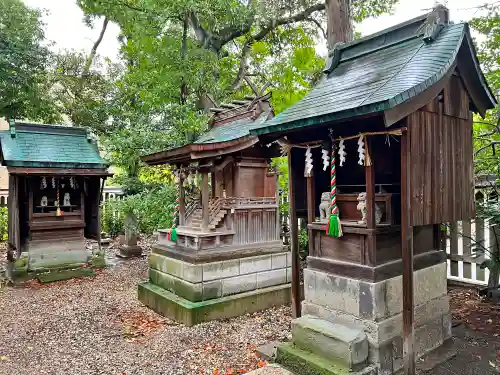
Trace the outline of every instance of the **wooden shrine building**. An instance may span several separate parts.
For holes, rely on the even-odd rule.
[[[11,121],[8,131],[0,132],[1,156],[1,164],[6,166],[9,174],[8,219],[8,240],[11,247],[17,253],[10,256],[15,259],[28,258],[24,264],[28,271],[32,271],[86,264],[93,256],[86,250],[84,238],[98,239],[100,235],[100,198],[105,179],[109,174],[107,170],[109,165],[101,158],[96,144],[85,129],[50,125],[31,124]]]
[[[168,164],[175,166],[178,183],[178,222],[175,228],[159,230],[159,244],[153,247],[149,260],[149,281],[139,285],[139,299],[158,312],[190,325],[203,321],[239,315],[290,301],[290,258],[280,239],[279,210],[277,187],[277,175],[271,170],[269,161],[279,150],[260,145],[257,137],[249,134],[250,130],[273,117],[273,112],[269,102],[270,94],[260,97],[237,101],[212,109],[213,115],[208,132],[192,144],[142,157],[149,165]],[[200,195],[188,203],[185,191],[201,178]]]
[[[451,319],[447,294],[446,256],[440,225],[473,218],[475,209],[473,169],[473,113],[483,115],[497,103],[480,69],[468,25],[448,23],[448,9],[439,5],[433,12],[350,43],[338,45],[330,52],[322,80],[302,100],[250,132],[264,144],[276,142],[288,153],[289,171],[292,259],[296,266],[298,254],[297,217],[308,218],[309,255],[304,276],[305,299],[301,306],[299,295],[298,268],[294,266],[293,307],[296,318],[292,324],[293,343],[278,347],[278,360],[298,375],[339,373],[331,369],[339,365],[350,371],[360,371],[364,374],[393,374],[405,365],[408,373],[412,373],[415,356],[419,357],[440,346],[451,337]]]

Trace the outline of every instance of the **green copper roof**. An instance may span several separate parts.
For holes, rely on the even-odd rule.
[[[207,133],[196,140],[195,144],[208,144],[232,141],[250,135],[250,130],[261,127],[269,115],[269,112],[264,112],[255,120],[250,118],[238,120],[230,123],[214,127]]]
[[[3,164],[9,167],[32,167],[55,168],[92,168],[101,169],[106,168],[110,165],[101,158],[96,144],[88,139],[85,129],[58,126],[16,123],[13,137],[9,131],[0,132],[1,146],[3,157]]]
[[[426,17],[422,16],[360,40],[338,47],[330,57],[328,64],[331,68],[320,83],[315,87],[301,100],[258,128],[251,131],[252,135],[264,135],[372,113],[385,111],[405,102],[418,95],[439,81],[453,67],[464,38],[472,46],[467,24],[445,24],[434,39],[426,42],[423,37]],[[495,101],[480,72],[473,46],[468,51],[472,67],[476,69],[474,78],[482,93],[482,108],[493,108]]]

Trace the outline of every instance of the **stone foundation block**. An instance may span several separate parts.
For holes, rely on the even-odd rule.
[[[229,278],[227,278],[222,280],[222,295],[225,296],[244,292],[254,290],[257,288],[257,273]]]
[[[262,288],[275,285],[284,284],[287,282],[286,273],[286,268],[268,271],[257,273],[257,288]]]
[[[286,268],[287,266],[287,253],[282,253],[278,254],[272,255],[272,269],[279,269]]]
[[[272,269],[272,255],[263,255],[263,256],[244,258],[240,259],[240,274],[243,275],[247,274],[260,272],[267,271]]]
[[[306,315],[292,321],[292,335],[295,346],[303,350],[309,351],[321,357],[337,360],[345,365],[350,369],[358,367],[366,361],[368,357],[368,343],[366,335],[362,328],[350,327],[330,322],[310,315]]]
[[[355,315],[359,315],[360,287],[360,281],[337,276],[314,270],[304,269],[304,285],[305,299],[310,302],[323,306],[343,311]]]
[[[277,351],[277,356],[276,361],[281,365],[295,374],[320,375],[377,375],[377,370],[375,366],[367,366],[361,370],[357,371],[353,371],[343,364],[332,360],[328,357],[326,358],[301,349],[290,343],[279,345]]]
[[[402,276],[375,283],[369,283],[359,280],[333,275],[317,270],[305,269],[304,274],[304,286],[305,300],[314,304],[353,315],[362,319],[377,321],[385,320],[402,312]],[[414,273],[415,281],[415,306],[426,306],[427,302],[436,299],[446,296],[447,292],[446,263],[442,263],[434,266],[419,270]],[[424,311],[424,316],[432,312]],[[443,305],[449,304],[447,301],[443,301]],[[437,305],[437,309],[442,308]]]
[[[160,314],[166,316],[184,324],[190,326],[206,321],[228,318],[239,316],[244,314],[258,311],[272,307],[290,303],[291,301],[291,286],[288,284],[266,288],[201,302],[191,302],[149,282],[143,282],[138,284],[138,297],[140,301]]]

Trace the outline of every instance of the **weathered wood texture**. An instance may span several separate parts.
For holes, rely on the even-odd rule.
[[[363,228],[355,228],[344,225],[344,234],[341,238],[330,237],[325,234],[323,226],[313,225],[308,226],[313,244],[310,255],[317,257],[326,258],[346,262],[365,265],[372,267],[379,266],[393,261],[402,259],[401,238],[401,231],[399,226],[394,226],[378,227],[374,230]],[[435,245],[434,231],[432,225],[415,227],[412,241],[415,254],[421,254],[438,249]],[[374,235],[377,241],[370,241],[370,235]]]
[[[292,257],[292,317],[297,318],[301,316],[301,300],[300,273],[299,250],[299,242],[298,237],[299,233],[297,213],[297,198],[296,187],[298,172],[294,167],[294,162],[297,158],[297,150],[292,148],[289,152],[288,157],[289,181],[289,208],[290,230],[291,253]]]
[[[410,222],[411,226],[433,224],[470,219],[474,216],[475,208],[474,200],[472,120],[469,116],[468,105],[465,99],[466,93],[457,77],[453,75],[449,87],[443,91],[444,103],[436,99],[420,110],[408,116],[409,142],[409,171],[410,175],[409,188],[411,213]]]
[[[261,209],[258,208],[254,209],[235,210],[234,216],[232,222],[233,229],[235,232],[233,240],[233,244],[240,245],[266,242],[279,240],[279,228],[277,228],[277,222],[276,217],[277,213],[277,209]]]

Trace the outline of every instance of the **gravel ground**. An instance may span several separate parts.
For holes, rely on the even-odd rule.
[[[228,320],[205,323],[194,327],[186,327],[161,317],[145,307],[136,298],[136,284],[147,277],[147,260],[143,258],[119,261],[113,266],[101,271],[94,277],[42,285],[32,281],[21,287],[5,287],[0,290],[0,375],[47,374],[116,374],[120,375],[143,374],[239,374],[264,365],[255,358],[254,349],[258,346],[277,340],[284,340],[290,337],[291,312],[289,306],[272,309]],[[109,252],[112,256],[116,249],[112,246]]]

